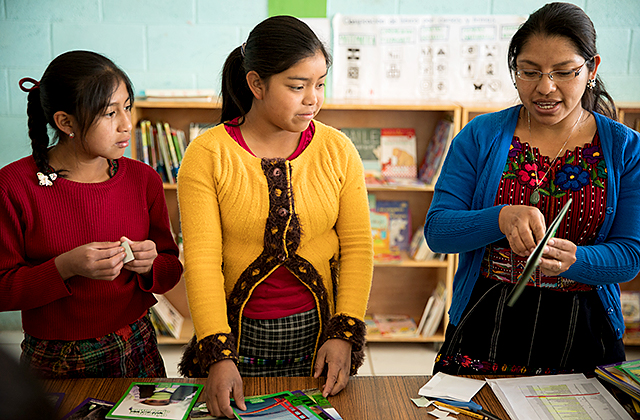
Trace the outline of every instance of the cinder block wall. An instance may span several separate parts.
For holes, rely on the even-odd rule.
[[[48,63],[60,53],[75,49],[90,49],[107,55],[128,73],[138,91],[150,88],[186,88],[219,89],[222,64],[229,52],[244,41],[251,28],[268,16],[268,0],[0,0],[0,167],[29,154],[30,150],[26,127],[26,95],[18,87],[18,82],[23,76],[39,79]],[[603,59],[601,74],[616,101],[640,101],[640,8],[637,0],[583,0],[572,2],[583,8],[594,22],[598,35],[598,47]],[[527,15],[547,2],[538,0],[519,1],[501,0],[327,0],[327,17],[331,19],[336,13],[351,14],[512,14]],[[0,330],[7,315],[0,314]],[[14,325],[15,317],[8,323]]]

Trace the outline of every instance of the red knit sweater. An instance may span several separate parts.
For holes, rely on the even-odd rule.
[[[163,293],[171,289],[180,279],[182,266],[178,258],[178,250],[171,233],[162,182],[157,173],[146,164],[126,158],[119,159],[119,169],[112,179],[101,183],[77,183],[58,177],[50,187],[38,185],[37,170],[33,157],[28,156],[0,169],[0,311],[22,310],[23,331],[39,339],[74,340],[94,338],[109,334],[138,319],[156,302],[152,293]],[[118,241],[122,235],[134,241],[150,239],[156,244],[158,255],[153,264],[152,278],[147,279],[124,268],[114,281],[104,281],[75,276],[63,281],[54,264],[55,257],[76,247],[95,241]]]

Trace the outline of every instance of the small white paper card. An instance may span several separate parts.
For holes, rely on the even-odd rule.
[[[486,381],[449,375],[439,372],[438,371],[418,392],[419,395],[427,397],[448,399],[467,402],[471,400],[476,393],[484,386]]]
[[[131,249],[129,243],[125,241],[124,240],[121,244],[121,245],[125,250],[125,257],[123,261],[123,265],[135,259]]]

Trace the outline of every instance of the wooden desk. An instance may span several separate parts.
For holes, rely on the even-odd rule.
[[[417,392],[428,380],[428,376],[357,376],[351,378],[347,388],[337,395],[329,398],[330,402],[345,420],[389,420],[434,419],[426,413],[427,409],[416,407],[410,398],[418,397]],[[44,381],[45,390],[49,392],[64,392],[65,396],[58,414],[63,416],[88,397],[92,397],[108,401],[116,402],[126,391],[131,382],[145,382],[168,381],[188,383],[205,383],[205,379],[174,378],[161,380],[151,378],[119,379],[99,379],[49,380]],[[243,378],[245,396],[266,394],[289,390],[297,390],[311,388],[321,388],[324,382],[324,378],[299,377],[261,378]],[[510,419],[487,384],[474,398],[474,400],[503,420]],[[459,414],[458,419],[467,420],[472,418]]]

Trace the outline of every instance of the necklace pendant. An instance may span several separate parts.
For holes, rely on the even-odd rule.
[[[529,201],[532,205],[536,205],[540,200],[540,195],[537,189],[530,194]]]

